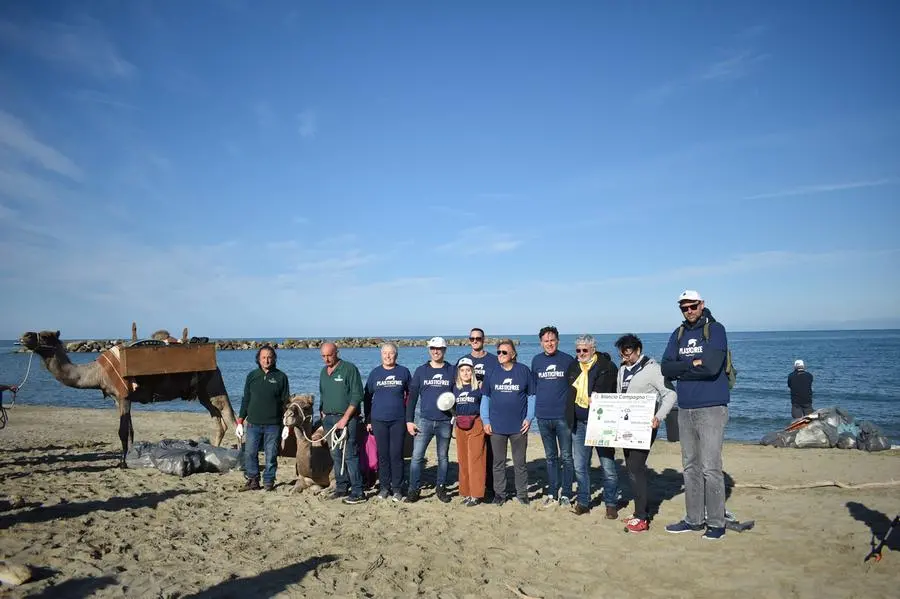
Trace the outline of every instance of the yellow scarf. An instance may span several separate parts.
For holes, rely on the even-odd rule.
[[[575,401],[577,406],[588,409],[590,405],[590,394],[588,388],[588,373],[591,368],[597,361],[597,354],[595,353],[589,362],[579,362],[581,372],[572,385],[576,390],[576,396]]]

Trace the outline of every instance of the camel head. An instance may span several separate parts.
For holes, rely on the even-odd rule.
[[[313,409],[313,395],[309,394],[298,394],[292,396],[286,409],[283,415],[283,426],[303,428],[308,420],[311,425]]]
[[[26,332],[21,336],[20,341],[25,348],[42,356],[47,356],[52,355],[61,344],[60,339],[60,331],[56,331]]]

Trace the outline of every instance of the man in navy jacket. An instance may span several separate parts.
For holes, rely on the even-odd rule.
[[[661,362],[661,371],[666,378],[676,381],[678,398],[678,422],[684,473],[686,515],[684,519],[666,527],[667,532],[680,533],[705,530],[704,539],[715,540],[723,538],[725,533],[725,488],[722,467],[722,454],[725,426],[727,422],[730,393],[725,366],[728,346],[725,328],[713,318],[700,294],[693,290],[685,290],[677,300],[685,321],[671,334]]]

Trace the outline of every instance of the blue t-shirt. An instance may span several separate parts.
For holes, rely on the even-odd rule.
[[[401,365],[395,365],[392,369],[387,369],[382,366],[378,366],[371,371],[366,382],[365,393],[370,402],[371,414],[368,415],[370,420],[389,421],[405,419],[405,396],[409,389],[411,375],[408,369]]]
[[[533,358],[531,368],[534,378],[534,393],[536,397],[535,416],[540,419],[565,419],[566,408],[569,392],[569,386],[566,379],[566,370],[576,359],[570,355],[560,350],[551,355],[541,352]]]
[[[474,357],[471,353],[465,356],[472,360],[474,367],[474,373],[477,380],[483,381],[487,372],[499,366],[499,362],[497,356],[488,352],[483,357]]]
[[[475,416],[479,415],[482,395],[481,388],[472,391],[472,385],[465,385],[462,387],[453,386],[453,392],[456,399],[456,415]]]
[[[455,368],[445,361],[441,368],[433,368],[429,361],[417,368],[410,382],[409,399],[406,409],[406,416],[407,422],[415,422],[415,410],[417,403],[421,397],[421,404],[420,413],[422,418],[439,421],[449,421],[451,416],[449,411],[440,411],[437,407],[437,399],[440,394],[450,391],[455,381]]]
[[[488,408],[489,420],[493,432],[505,435],[512,435],[520,432],[523,421],[528,417],[528,396],[533,394],[533,383],[531,371],[525,366],[519,363],[514,363],[512,369],[508,371],[500,367],[493,369],[487,373],[482,392],[490,398]]]

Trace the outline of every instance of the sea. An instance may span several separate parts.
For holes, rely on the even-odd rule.
[[[757,443],[766,433],[784,428],[790,423],[790,403],[787,379],[795,359],[803,359],[814,378],[814,408],[839,406],[857,420],[870,420],[895,444],[900,443],[900,330],[729,332],[728,337],[737,373],[737,383],[731,394],[730,415],[725,434],[728,441]],[[17,404],[110,409],[111,430],[115,429],[114,402],[97,391],[66,388],[51,377],[36,355],[26,381],[16,400]],[[318,396],[318,379],[322,364],[318,349],[278,350],[277,364],[289,377],[292,393],[307,392]],[[255,351],[219,350],[216,357],[235,411],[239,410],[245,376],[254,366]],[[13,340],[0,340],[0,384],[19,384],[26,377],[30,353],[17,353]],[[381,360],[378,348],[347,348],[340,350],[341,357],[357,365],[364,379]],[[206,412],[196,401],[175,400],[151,405],[133,405],[135,411]],[[518,360],[529,367],[532,357],[542,351],[536,334],[508,336],[518,342]],[[669,337],[668,333],[639,334],[646,354],[659,360]],[[428,360],[426,347],[400,347],[398,361],[412,370]],[[594,334],[598,349],[617,357],[614,345],[617,335]],[[560,349],[574,355],[575,335],[561,335]],[[468,347],[449,347],[446,358],[453,362],[468,352]],[[69,356],[74,363],[86,363],[97,358],[97,354],[80,353]],[[9,427],[15,427],[15,407],[9,411]],[[4,405],[9,406],[12,397],[5,392]]]

